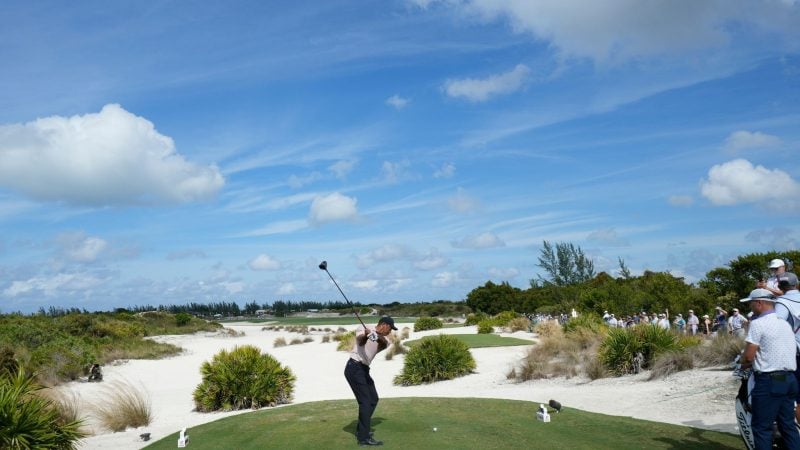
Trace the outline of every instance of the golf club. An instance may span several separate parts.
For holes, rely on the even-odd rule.
[[[368,329],[358,314],[354,305],[349,300],[341,289],[336,281],[329,272],[327,268],[327,261],[322,261],[319,265],[320,269],[325,271],[336,286],[339,291],[346,301],[352,308],[354,313],[366,331]]]

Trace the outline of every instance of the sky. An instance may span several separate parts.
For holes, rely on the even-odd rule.
[[[323,260],[350,300],[367,303],[463,300],[471,290],[490,281],[526,288],[544,272],[537,265],[543,241],[574,243],[593,259],[596,271],[618,275],[620,258],[635,276],[646,270],[668,271],[692,284],[738,256],[754,252],[798,250],[800,239],[800,0],[608,0],[592,2],[559,0],[208,1],[6,1],[0,3],[0,280],[0,312],[32,312],[49,306],[101,310],[132,306],[217,302],[340,301],[340,294],[318,265]]]

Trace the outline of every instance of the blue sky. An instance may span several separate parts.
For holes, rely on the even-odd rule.
[[[0,7],[0,266],[0,312],[30,312],[50,305],[101,310],[134,305],[216,301],[339,300],[339,294],[317,265],[323,259],[350,299],[365,302],[457,300],[488,280],[526,288],[540,272],[537,262],[543,240],[577,243],[593,259],[597,270],[617,274],[619,257],[637,275],[644,270],[667,271],[693,282],[742,253],[797,249],[800,241],[800,2],[794,0],[642,1],[403,0],[376,2],[331,0],[322,2],[237,1],[223,2],[4,2]]]

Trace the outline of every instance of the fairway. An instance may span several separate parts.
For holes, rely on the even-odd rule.
[[[551,423],[536,421],[537,403],[510,400],[463,398],[392,398],[381,400],[373,418],[374,437],[385,441],[384,449],[502,449],[525,448],[572,449],[737,449],[742,447],[740,438],[735,435],[687,427],[573,410],[566,406],[560,414],[552,413]],[[357,408],[355,400],[337,400],[293,405],[230,417],[189,429],[190,442],[187,448],[200,449],[345,449],[358,447],[354,436]],[[151,449],[171,449],[176,447],[178,433],[173,434],[145,448]]]
[[[464,342],[470,348],[499,347],[510,346],[531,345],[535,344],[535,341],[516,338],[499,336],[495,334],[451,334],[447,335]],[[412,347],[423,340],[434,338],[439,335],[433,335],[417,339],[403,342],[404,346]]]

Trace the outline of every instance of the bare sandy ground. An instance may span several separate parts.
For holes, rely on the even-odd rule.
[[[315,342],[272,348],[276,337],[285,337],[287,342],[299,335],[282,331],[262,331],[263,325],[238,324],[227,327],[243,332],[245,336],[231,337],[214,334],[157,337],[159,341],[172,343],[186,350],[178,356],[159,360],[132,360],[104,367],[104,383],[73,382],[59,387],[63,391],[76,393],[88,428],[94,435],[84,440],[79,449],[138,449],[147,445],[139,436],[147,431],[155,441],[187,426],[190,435],[192,427],[245,411],[228,413],[199,413],[193,411],[192,391],[201,382],[200,365],[221,350],[248,344],[257,346],[291,368],[297,378],[293,403],[354,398],[343,375],[348,353],[336,351],[336,343],[321,343],[322,332],[312,333]],[[465,397],[498,398],[544,402],[554,398],[569,408],[736,433],[733,402],[738,383],[729,370],[695,370],[679,373],[661,380],[645,382],[646,374],[592,381],[580,378],[562,378],[516,383],[507,379],[506,374],[525,356],[528,346],[471,350],[477,364],[476,373],[457,379],[419,386],[404,387],[392,385],[392,378],[402,370],[403,355],[388,360],[380,353],[373,362],[371,371],[380,397]],[[111,383],[123,381],[143,390],[152,402],[153,422],[148,426],[115,433],[102,430],[91,415],[92,407],[104,398]],[[411,339],[437,333],[476,333],[475,327],[460,327],[409,334]],[[533,334],[518,332],[508,336],[532,340]],[[413,324],[398,324],[398,329],[407,326],[413,330]]]

